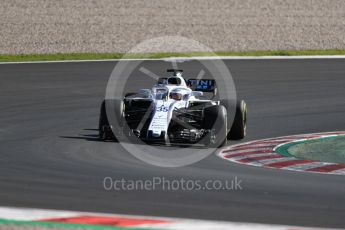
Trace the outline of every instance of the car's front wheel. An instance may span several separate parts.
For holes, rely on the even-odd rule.
[[[227,113],[226,108],[222,105],[215,105],[204,108],[203,113],[203,127],[205,130],[209,130],[209,132],[204,138],[204,144],[210,147],[219,147],[225,145],[227,141]]]
[[[105,100],[103,100],[102,104],[101,104],[99,120],[99,138],[102,140],[107,140],[112,138],[113,136],[106,113]]]
[[[116,135],[121,135],[122,133],[122,125],[124,117],[123,116],[124,109],[124,105],[123,101],[118,100],[114,101],[108,101],[108,103],[112,103],[110,105],[111,108],[114,112],[115,118],[113,119],[118,119],[118,121],[116,124],[120,127],[116,127],[115,131],[117,132],[115,136],[112,129],[112,128],[107,115],[106,106],[106,102],[104,99],[101,105],[99,121],[99,138],[102,140],[117,140]]]

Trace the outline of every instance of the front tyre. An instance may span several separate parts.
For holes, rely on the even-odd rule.
[[[242,139],[246,136],[247,120],[247,106],[244,100],[240,100],[242,101],[238,101],[236,107],[236,112],[234,120],[230,131],[228,134],[227,139],[230,140],[238,140]]]
[[[105,100],[103,100],[102,104],[101,104],[99,120],[99,137],[100,139],[105,141],[106,140],[114,138],[114,136],[111,129],[106,113],[106,111]]]
[[[109,140],[117,140],[117,139],[113,132],[111,125],[109,124],[109,120],[107,115],[106,106],[106,102],[104,99],[101,105],[99,121],[99,138],[104,141]],[[110,109],[114,110],[115,119],[118,119],[119,127],[116,127],[115,131],[117,132],[116,135],[122,135],[123,124],[124,116],[124,104],[122,100],[116,100],[112,101],[107,101],[107,103],[111,103]]]
[[[208,130],[209,130],[209,132],[204,138],[204,142],[207,146],[216,148],[225,145],[227,141],[227,113],[226,108],[222,105],[215,105],[208,107],[204,108],[203,115],[203,129]]]

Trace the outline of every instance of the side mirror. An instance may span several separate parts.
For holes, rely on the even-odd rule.
[[[140,95],[145,98],[151,98],[152,94],[151,90],[149,89],[140,89],[139,92]]]
[[[203,92],[199,91],[192,91],[191,96],[193,96],[197,98],[198,97],[199,97],[203,96]]]

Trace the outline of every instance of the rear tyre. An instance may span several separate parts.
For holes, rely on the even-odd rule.
[[[238,140],[242,139],[246,136],[247,118],[247,106],[245,102],[246,101],[240,100],[242,101],[238,101],[236,107],[236,112],[234,120],[230,131],[228,134],[227,139],[230,140]]]
[[[203,128],[207,130],[209,130],[209,132],[204,138],[204,144],[210,147],[218,147],[223,146],[226,144],[227,140],[227,112],[225,107],[221,105],[215,105],[208,107],[204,108],[203,113],[204,114],[203,119]]]

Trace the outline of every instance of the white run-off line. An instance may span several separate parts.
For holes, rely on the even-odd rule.
[[[7,62],[0,62],[0,64],[30,64],[35,63],[39,64],[50,63],[72,63],[93,62],[102,62],[125,61],[155,61],[159,60],[163,61],[172,62],[178,61],[180,62],[192,60],[278,60],[284,60],[307,59],[345,59],[345,55],[308,55],[304,56],[299,56],[212,56],[180,57],[158,58],[136,58],[112,59],[78,60],[67,60],[45,61],[29,61]]]
[[[210,229],[215,230],[227,230],[231,229],[242,230],[292,230],[322,229],[320,228],[315,228],[291,226],[275,225],[231,222],[219,221],[210,221],[190,219],[157,217],[149,216],[125,215],[100,213],[80,212],[70,211],[48,210],[28,208],[0,207],[0,219],[6,220],[23,221],[43,221],[48,219],[63,218],[71,218],[81,216],[106,217],[137,219],[163,221],[167,223],[139,224],[131,227],[147,229],[162,229],[191,230],[189,229],[208,230]]]

